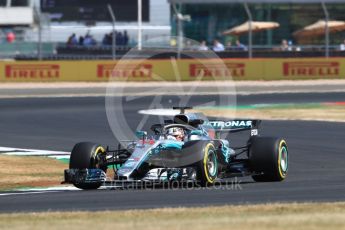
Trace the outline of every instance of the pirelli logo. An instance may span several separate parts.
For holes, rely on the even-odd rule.
[[[245,76],[245,63],[225,63],[223,64],[190,64],[189,67],[190,76],[193,77],[201,77],[199,76],[206,77],[241,77]]]
[[[152,68],[153,68],[151,64],[143,64],[135,65],[137,64],[121,65],[116,65],[116,69],[114,64],[101,64],[97,66],[97,77],[100,78],[152,78]]]
[[[330,77],[335,76],[339,76],[340,70],[340,66],[339,62],[286,62],[284,63],[283,64],[283,75],[286,76],[294,76],[298,77],[309,76]]]
[[[5,65],[5,78],[8,79],[58,79],[60,76],[60,65],[54,64],[7,64],[9,65]]]

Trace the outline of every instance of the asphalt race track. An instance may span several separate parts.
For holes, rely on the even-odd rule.
[[[0,194],[0,212],[13,212],[71,210],[104,210],[123,209],[215,205],[253,203],[274,202],[345,201],[345,158],[344,143],[345,123],[290,121],[263,121],[261,135],[276,135],[285,137],[289,145],[290,161],[288,178],[283,183],[255,183],[249,178],[237,178],[241,181],[240,186],[230,187],[221,186],[213,189],[199,189],[177,188],[173,189],[121,190],[73,191],[57,191],[30,193],[20,192]],[[88,140],[107,145],[116,146],[116,141],[109,127],[105,111],[104,98],[100,97],[75,97],[71,98],[32,98],[0,99],[0,146],[24,148],[70,151],[75,143]],[[302,93],[294,94],[256,95],[238,96],[238,105],[262,103],[288,103],[344,101],[345,93]],[[147,96],[133,100],[123,111],[132,129],[136,128],[136,124],[142,117],[136,112],[141,109],[146,109],[152,98]],[[190,104],[195,105],[204,103],[211,99],[217,100],[216,96],[196,96],[191,99]],[[167,107],[174,105],[178,97],[162,97],[162,104]],[[149,121],[155,122],[155,118],[150,117]],[[146,129],[149,124],[144,125]]]

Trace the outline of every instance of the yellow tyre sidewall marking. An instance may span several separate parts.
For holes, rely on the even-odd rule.
[[[281,157],[282,153],[281,155],[282,148],[284,145],[287,146],[285,140],[281,140],[279,145],[278,154],[278,166],[280,177],[284,179],[286,176],[286,172],[285,175],[282,171],[281,164]]]
[[[98,146],[100,147],[97,147],[94,153],[95,156],[100,153],[104,153],[105,151],[105,150],[102,146]]]
[[[98,146],[94,152],[93,155],[93,156],[95,159],[97,155],[101,153],[104,153],[105,151],[105,150],[102,146]]]
[[[204,151],[204,162],[203,160],[205,174],[206,178],[209,183],[213,183],[214,181],[215,180],[211,178],[208,173],[207,163],[208,157],[208,152],[210,147],[212,146],[214,148],[213,144],[212,143],[208,143],[205,148]]]

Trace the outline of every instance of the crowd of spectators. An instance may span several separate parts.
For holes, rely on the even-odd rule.
[[[247,45],[242,44],[238,38],[233,46],[232,41],[227,41],[225,46],[217,39],[215,39],[212,46],[208,46],[206,41],[204,40],[201,41],[199,46],[198,49],[200,51],[204,51],[211,50],[215,52],[230,51],[248,51]],[[283,39],[281,42],[280,46],[274,46],[272,47],[273,51],[302,51],[302,50],[301,46],[295,45],[293,44],[291,40]],[[345,39],[336,50],[343,51],[345,51]],[[335,47],[334,45],[333,48]]]
[[[107,33],[104,35],[102,41],[98,43],[94,37],[88,32],[85,36],[79,36],[79,39],[75,33],[68,37],[66,44],[68,47],[79,46],[87,47],[99,45],[104,46],[111,46],[113,42],[113,32]],[[225,46],[217,39],[215,39],[212,46],[207,44],[208,43],[204,40],[201,41],[199,46],[192,49],[198,48],[196,50],[202,51],[213,50],[214,52],[231,51],[248,51],[247,46],[241,43],[239,39],[236,40],[234,45],[231,40],[226,42]],[[282,39],[280,46],[273,47],[273,50],[280,51],[301,51],[301,47],[292,44],[292,41],[288,41],[287,39]],[[122,32],[115,31],[115,42],[116,46],[123,47],[127,47],[129,42],[129,36],[126,30]],[[345,51],[345,39],[336,50]],[[7,38],[8,42],[12,42],[15,38],[12,38],[11,33]]]
[[[201,41],[198,50],[201,51],[213,50],[214,52],[231,51],[248,51],[248,48],[237,39],[234,46],[231,41],[227,41],[225,45],[224,45],[217,39],[215,39],[212,46],[208,46],[206,41],[204,40]],[[302,51],[302,50],[301,46],[295,45],[293,44],[291,40],[283,39],[281,42],[280,46],[273,47],[274,52],[275,51]],[[345,40],[340,44],[338,48],[334,48],[337,50],[341,51],[345,51]],[[335,47],[334,45],[333,48]]]
[[[70,47],[77,46],[83,46],[85,47],[96,46],[98,43],[94,37],[88,32],[85,36],[79,36],[79,39],[75,33],[74,33],[70,36],[68,38],[66,45]],[[119,32],[115,31],[115,40],[116,46],[128,46],[129,41],[129,37],[127,31]],[[113,32],[112,32],[105,34],[102,40],[99,44],[103,46],[111,46],[113,41]]]
[[[128,46],[129,38],[127,31],[126,30],[122,33],[123,32],[115,32],[115,42],[117,46]],[[113,39],[113,34],[112,32],[108,34],[105,34],[102,41],[102,45],[112,45]]]
[[[227,42],[225,47],[218,39],[215,39],[213,42],[213,46],[211,47],[208,47],[206,42],[205,40],[201,41],[200,45],[198,49],[198,50],[202,51],[206,51],[210,49],[210,48],[214,51],[216,52],[229,51],[233,50],[236,51],[246,51],[248,50],[247,47],[238,40],[237,39],[235,45],[232,45],[232,42],[230,41]]]

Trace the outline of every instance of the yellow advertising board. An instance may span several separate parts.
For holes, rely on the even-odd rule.
[[[265,80],[304,79],[326,79],[345,78],[345,59],[341,58],[295,58],[293,59],[221,59],[187,59],[177,60],[173,59],[161,60],[136,60],[104,61],[100,60],[94,61],[0,61],[0,82],[48,82],[89,81],[122,81],[126,80],[133,81],[169,81],[218,80]]]
[[[297,59],[274,59],[268,60],[264,64],[265,73],[263,79],[267,80],[282,79],[334,79],[345,79],[345,58],[299,58]]]

